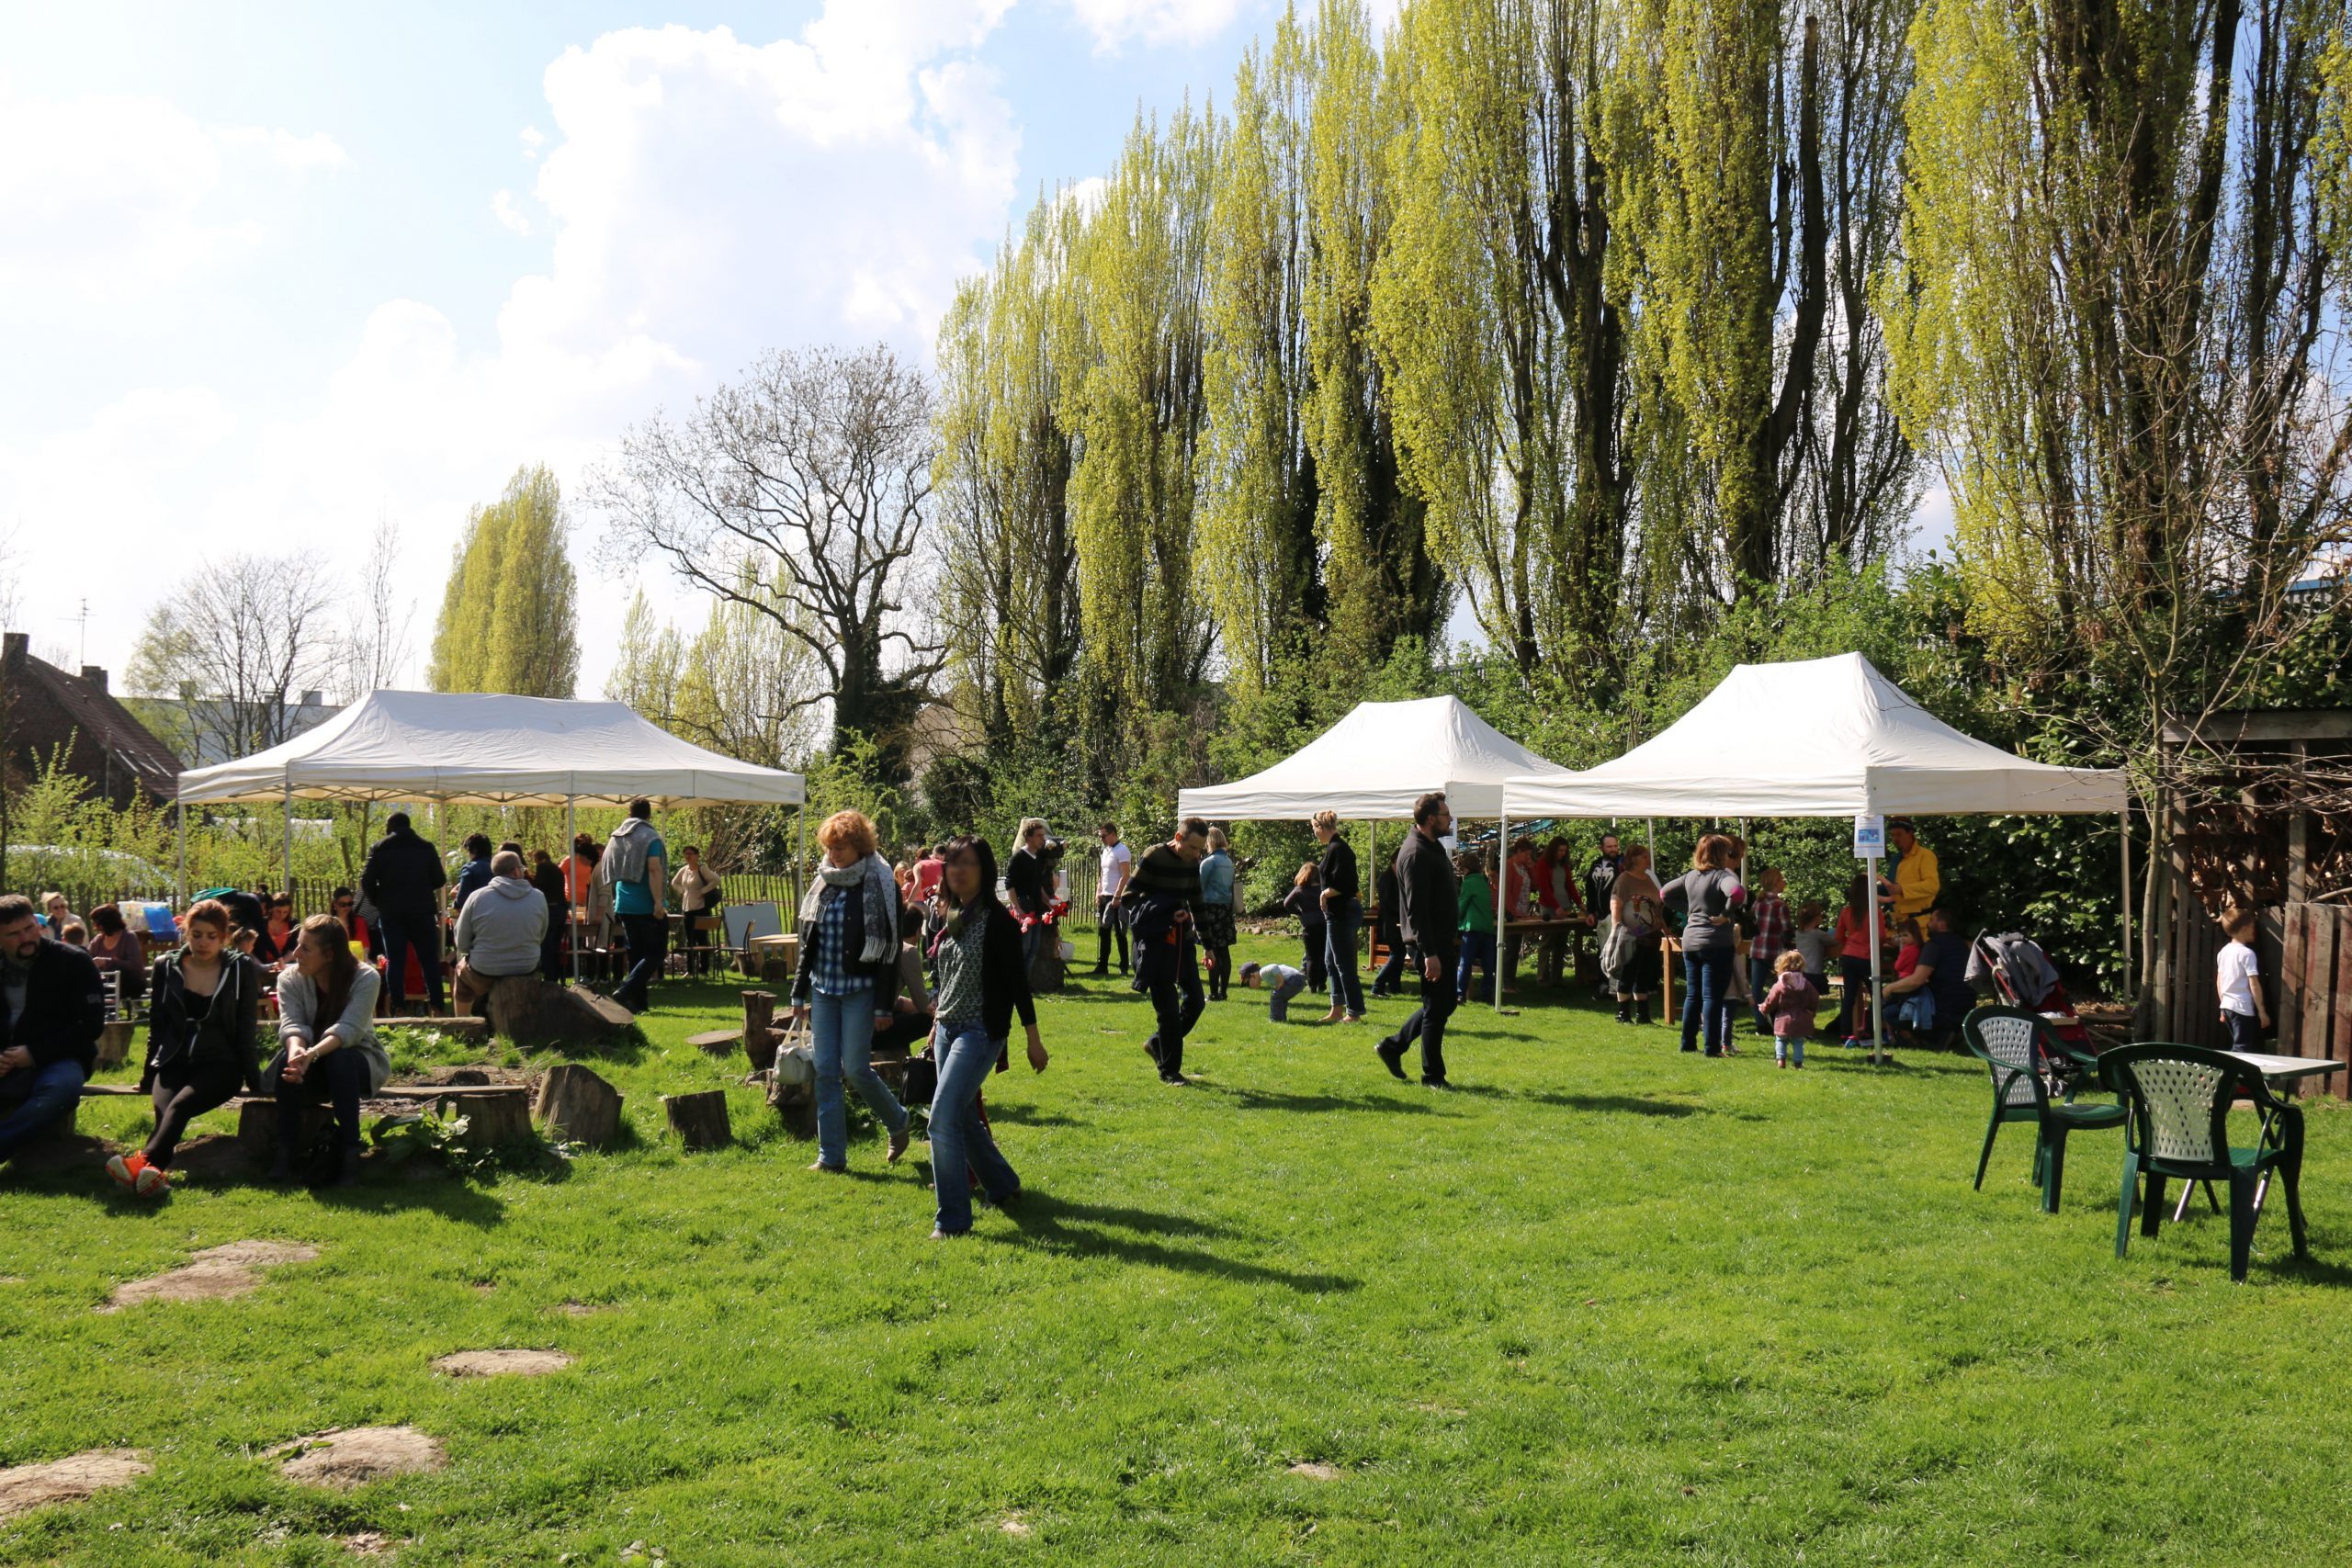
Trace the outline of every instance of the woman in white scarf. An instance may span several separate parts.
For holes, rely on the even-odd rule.
[[[870,1066],[875,1025],[891,1019],[898,985],[899,897],[890,866],[876,852],[876,833],[868,819],[854,810],[829,817],[817,834],[827,856],[801,905],[799,961],[793,991],[796,1020],[809,1024],[816,1080],[820,1156],[809,1169],[837,1173],[846,1169],[846,1116],[843,1079],[854,1085],[890,1134],[887,1161],[896,1164],[908,1147],[910,1116]]]

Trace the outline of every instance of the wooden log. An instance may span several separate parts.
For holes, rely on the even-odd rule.
[[[628,1033],[635,1021],[624,1007],[588,989],[547,983],[535,977],[514,977],[497,980],[485,1001],[489,1027],[500,1036],[526,1048],[555,1045],[591,1047],[605,1044]]]
[[[731,1029],[703,1032],[689,1037],[688,1043],[701,1050],[718,1055],[729,1055],[745,1037],[743,1031]]]
[[[763,989],[745,989],[741,993],[744,1012],[742,1036],[747,1042],[761,1038],[773,1027],[777,998],[774,992]]]
[[[731,1142],[731,1132],[724,1090],[709,1090],[661,1098],[668,1122],[688,1149],[718,1147]]]
[[[273,1099],[246,1099],[240,1102],[237,1142],[248,1157],[256,1165],[268,1166],[277,1154],[277,1106]],[[300,1145],[294,1153],[299,1160],[313,1147],[334,1118],[332,1108],[324,1103],[305,1106]]]
[[[444,1089],[431,1101],[437,1115],[465,1117],[469,1124],[464,1143],[469,1149],[533,1139],[531,1095],[523,1085]]]
[[[612,1086],[585,1066],[563,1064],[551,1068],[542,1081],[535,1111],[551,1137],[596,1148],[607,1147],[617,1137],[623,1099]]]

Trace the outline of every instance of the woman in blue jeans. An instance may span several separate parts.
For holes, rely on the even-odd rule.
[[[994,896],[998,872],[992,849],[983,838],[964,835],[945,846],[943,885],[944,917],[933,950],[935,1018],[933,1046],[938,1064],[929,1134],[937,1205],[933,1240],[967,1234],[972,1226],[971,1177],[1000,1207],[1019,1199],[1022,1184],[978,1112],[978,1098],[989,1074],[998,1067],[1016,1010],[1026,1030],[1028,1060],[1034,1070],[1043,1073],[1049,1060],[1041,1041],[1017,924]]]
[[[899,899],[894,873],[878,852],[872,823],[856,811],[841,811],[827,819],[818,832],[826,859],[801,906],[799,962],[794,987],[795,1017],[810,1027],[816,1079],[820,1155],[809,1169],[835,1174],[846,1170],[847,1140],[844,1079],[854,1087],[890,1134],[886,1161],[896,1164],[908,1148],[910,1115],[871,1067],[872,1043],[876,1023],[893,1018],[899,980]]]
[[[1365,1008],[1361,976],[1357,965],[1357,944],[1363,912],[1362,887],[1355,852],[1341,834],[1335,811],[1325,809],[1315,814],[1311,824],[1316,836],[1324,847],[1317,872],[1326,931],[1325,964],[1330,985],[1331,1007],[1323,1022],[1362,1023]]]
[[[1686,965],[1686,1003],[1682,1020],[1682,1051],[1697,1051],[1702,1032],[1706,1055],[1733,1054],[1731,981],[1736,957],[1737,926],[1731,911],[1747,897],[1733,865],[1737,852],[1731,838],[1711,833],[1701,840],[1693,854],[1691,869],[1662,890],[1662,898],[1670,905],[1679,903],[1689,911],[1681,943]]]

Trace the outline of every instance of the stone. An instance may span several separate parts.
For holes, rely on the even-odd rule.
[[[144,1450],[96,1450],[46,1462],[0,1469],[0,1520],[42,1506],[84,1500],[100,1490],[127,1484],[154,1470]]]
[[[550,984],[531,976],[496,980],[483,1004],[491,1030],[501,1037],[526,1048],[560,1045],[575,1048],[590,1048],[609,1043],[628,1034],[635,1027],[633,1015],[616,1002],[584,987]]]
[[[534,1111],[552,1139],[600,1149],[616,1141],[620,1126],[623,1097],[606,1081],[590,1068],[575,1064],[563,1064],[551,1068],[541,1082]]]
[[[447,1468],[447,1454],[435,1438],[412,1426],[339,1429],[300,1439],[268,1450],[268,1457],[285,1457],[281,1471],[290,1481],[345,1491],[387,1476],[435,1472]]]
[[[574,1357],[560,1351],[526,1349],[494,1349],[459,1352],[440,1357],[432,1363],[434,1370],[447,1376],[463,1378],[507,1375],[539,1376],[560,1371],[573,1363]]]

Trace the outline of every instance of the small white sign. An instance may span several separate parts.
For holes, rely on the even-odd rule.
[[[1858,859],[1874,861],[1883,857],[1885,852],[1884,818],[1881,815],[1859,814],[1854,820],[1854,852]]]

